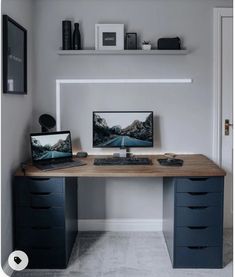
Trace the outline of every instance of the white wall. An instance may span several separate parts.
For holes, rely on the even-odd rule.
[[[29,152],[29,144],[28,135],[30,131],[32,122],[32,70],[33,72],[32,63],[32,22],[33,24],[32,15],[32,4],[31,0],[2,0],[2,14],[7,14],[28,30],[28,96],[10,95],[1,94],[2,128],[2,161],[1,196],[2,194],[1,205],[2,220],[1,225],[2,231],[1,238],[2,246],[1,245],[2,253],[1,260],[2,266],[6,261],[12,249],[13,241],[12,234],[13,236],[12,223],[12,177],[14,172],[21,162],[28,158]]]
[[[153,110],[155,114],[155,148],[150,150],[156,153],[170,151],[176,152],[201,153],[211,157],[212,151],[212,89],[213,67],[213,8],[217,6],[232,6],[232,1],[228,0],[151,0],[147,1],[139,0],[122,0],[118,1],[98,0],[36,0],[34,8],[36,14],[35,19],[36,79],[34,108],[35,112],[35,131],[40,129],[36,121],[40,113],[47,112],[55,115],[56,111],[55,98],[55,79],[79,78],[193,78],[193,84],[169,85],[68,85],[62,86],[62,128],[71,130],[76,144],[91,153],[98,152],[92,149],[92,129],[91,118],[93,110]],[[147,218],[162,219],[162,179],[100,179],[79,180],[79,217],[83,219],[124,218]],[[83,39],[83,47],[90,48],[94,47],[95,38],[94,23],[125,23],[126,31],[138,32],[141,40],[150,40],[156,44],[158,37],[180,35],[185,45],[190,51],[190,55],[184,56],[58,56],[56,52],[61,45],[61,21],[66,18],[71,18],[79,20]]]

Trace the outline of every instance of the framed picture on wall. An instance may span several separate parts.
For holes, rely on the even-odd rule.
[[[96,24],[95,27],[95,49],[98,50],[124,50],[124,24]]]
[[[3,93],[14,94],[27,94],[27,30],[7,15],[3,15]]]

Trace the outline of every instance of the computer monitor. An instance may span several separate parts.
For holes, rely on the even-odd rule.
[[[93,148],[111,148],[115,147],[119,148],[142,147],[153,147],[153,111],[123,111],[119,112],[115,111],[94,111],[93,114]]]
[[[32,154],[32,158],[33,162],[45,161],[46,159],[47,161],[51,160],[68,158],[72,158],[72,149],[71,136],[70,131],[61,131],[63,132],[41,133],[35,133],[30,135],[31,145]]]

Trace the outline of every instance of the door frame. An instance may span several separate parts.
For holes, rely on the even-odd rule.
[[[214,28],[213,33],[214,37],[213,38],[213,46],[214,44],[213,55],[214,60],[213,69],[213,131],[212,158],[214,162],[221,166],[222,150],[222,47],[221,43],[222,33],[222,21],[223,17],[233,17],[233,8],[214,8],[214,12],[213,25]]]

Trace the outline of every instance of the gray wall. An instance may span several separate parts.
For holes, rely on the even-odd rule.
[[[211,157],[212,153],[212,89],[213,67],[213,8],[219,6],[232,6],[232,1],[228,0],[156,0],[152,1],[132,0],[109,1],[105,0],[83,0],[79,1],[71,0],[36,0],[34,8],[36,12],[35,18],[36,74],[34,106],[35,114],[35,130],[39,128],[36,119],[41,112],[48,112],[55,115],[56,110],[55,99],[55,80],[70,78],[193,78],[193,84],[169,85],[67,85],[62,87],[62,128],[71,130],[76,146],[91,153],[104,151],[92,149],[91,114],[93,110],[153,110],[155,114],[155,148],[148,151],[159,153],[168,151],[192,153],[201,153]],[[162,219],[162,179],[142,179],[105,179],[98,179],[80,180],[79,192],[79,215],[81,219],[104,218],[149,218]],[[61,45],[61,21],[66,18],[79,20],[83,39],[83,46],[87,48],[94,47],[95,36],[94,27],[95,23],[125,23],[126,31],[138,32],[141,40],[150,40],[155,43],[159,37],[178,35],[182,37],[185,46],[190,50],[190,55],[184,56],[58,56],[56,52]]]
[[[91,146],[91,111],[96,110],[153,110],[155,114],[155,148],[150,151],[156,153],[168,151],[202,153],[211,156],[212,148],[212,82],[213,58],[212,54],[213,6],[232,6],[232,0],[134,0],[109,1],[105,0],[2,0],[2,12],[6,13],[28,29],[28,96],[2,95],[2,235],[2,263],[5,262],[12,248],[12,199],[11,178],[18,164],[27,158],[29,153],[27,135],[31,129],[32,113],[34,109],[34,131],[40,130],[37,121],[38,115],[44,112],[55,114],[55,80],[61,78],[194,78],[193,84],[171,85],[100,85],[64,86],[62,94],[62,128],[71,130],[77,147],[81,147],[90,153],[94,152]],[[162,219],[162,179],[102,179],[80,179],[79,181],[79,217],[83,219],[126,218],[145,218]],[[65,17],[80,20],[84,47],[94,47],[94,23],[125,23],[126,30],[136,32],[141,36],[140,40],[149,39],[155,43],[160,36],[181,35],[185,45],[192,52],[186,56],[105,56],[59,57],[55,52],[61,45],[61,22]],[[31,54],[34,40],[34,55]],[[33,58],[36,62],[32,68]],[[32,110],[32,99],[35,105]],[[36,77],[32,84],[34,73]]]
[[[32,52],[32,4],[31,0],[2,0],[2,14],[7,14],[25,27],[28,31],[28,96],[9,95],[1,94],[2,126],[2,160],[1,158],[2,166],[1,191],[2,198],[1,201],[1,211],[2,219],[1,226],[2,230],[1,237],[2,246],[1,248],[2,254],[1,259],[2,257],[1,263],[4,264],[12,250],[12,177],[20,162],[24,161],[28,157],[29,149],[29,142],[26,136],[30,130],[32,122]]]

